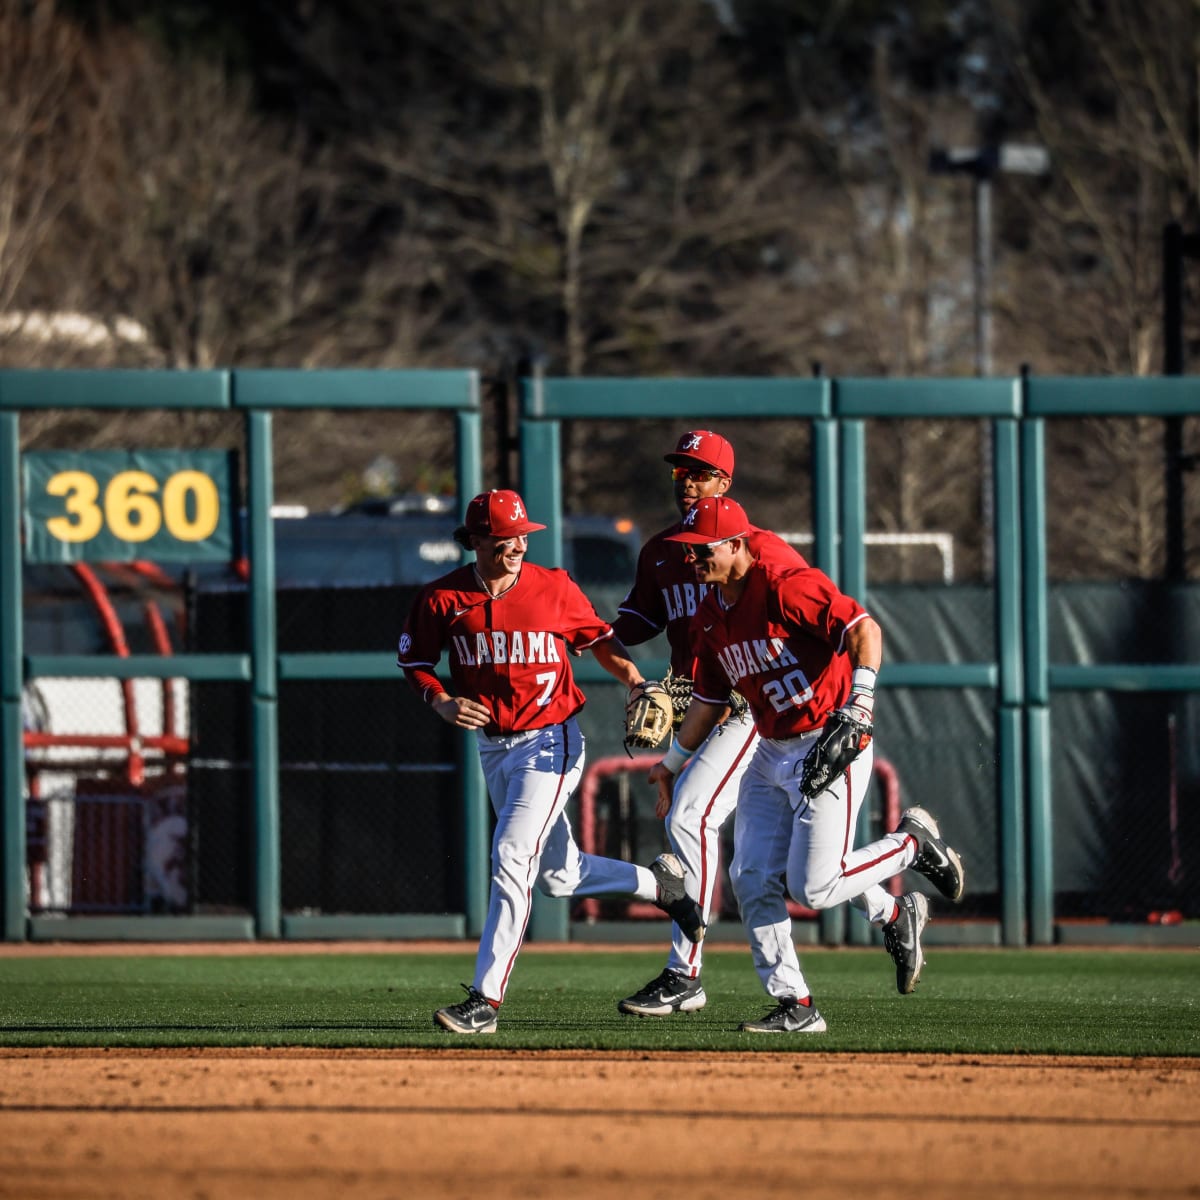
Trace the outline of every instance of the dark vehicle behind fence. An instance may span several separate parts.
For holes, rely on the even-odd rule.
[[[276,519],[276,571],[280,586],[351,586],[423,584],[447,572],[462,560],[462,554],[452,535],[458,523],[450,497],[413,495],[364,502],[342,511]],[[563,565],[585,589],[601,585],[628,586],[633,580],[641,535],[630,519],[588,515],[563,518]]]

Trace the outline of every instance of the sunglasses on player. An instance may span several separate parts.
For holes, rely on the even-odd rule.
[[[699,561],[707,561],[712,558],[716,548],[743,535],[739,534],[711,543],[704,544],[686,543],[686,550],[687,554]]]
[[[703,468],[693,468],[681,466],[672,467],[671,473],[673,481],[678,482],[686,480],[698,483],[707,483],[716,478],[725,478],[724,474],[715,470]]]

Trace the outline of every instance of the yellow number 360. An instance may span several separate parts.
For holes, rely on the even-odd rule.
[[[118,473],[106,485],[101,506],[99,483],[93,475],[75,470],[60,472],[50,478],[45,487],[49,495],[63,497],[67,516],[51,518],[45,523],[49,533],[60,541],[76,543],[92,540],[107,525],[109,532],[119,540],[136,543],[150,540],[163,528],[176,540],[197,543],[211,536],[219,522],[220,504],[217,486],[209,476],[195,470],[184,470],[169,476],[162,486],[160,503],[158,481],[146,471],[131,470]]]

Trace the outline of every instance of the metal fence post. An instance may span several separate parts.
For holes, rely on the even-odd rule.
[[[1047,604],[1045,461],[1045,419],[1026,417],[1021,430],[1021,502],[1026,703],[1027,802],[1029,881],[1029,939],[1035,944],[1052,944],[1054,936],[1053,866],[1053,833],[1049,749],[1050,727]]]
[[[836,581],[843,592],[866,604],[866,422],[859,419],[845,419],[841,421],[838,439],[839,463],[838,480],[840,495],[839,509],[840,545],[835,560],[839,565]],[[858,945],[872,945],[872,927],[861,920],[848,921],[845,904],[820,911],[821,939],[828,944],[846,941]],[[870,813],[865,803],[859,815],[855,844],[861,845],[870,840]]]
[[[1025,693],[1023,646],[1020,540],[1018,419],[995,417],[993,435],[995,503],[995,543],[996,635],[999,675],[997,718],[999,764],[1001,916],[1003,941],[1010,946],[1024,945],[1026,938],[1025,922],[1024,751]]]
[[[254,913],[258,937],[275,939],[281,936],[281,834],[280,810],[274,537],[271,514],[273,489],[272,416],[268,411],[250,411],[247,416],[248,477],[248,524],[251,570],[249,601],[251,605],[252,715],[254,757]]]
[[[838,478],[838,424],[836,420],[821,418],[812,420],[813,449],[812,454],[813,564],[832,578],[837,577],[839,491]]]
[[[529,560],[544,566],[561,566],[563,559],[562,519],[561,424],[558,419],[527,419],[524,413],[539,413],[544,382],[539,368],[531,380],[522,380],[521,455],[519,467],[520,492],[532,517],[547,526],[546,530],[533,536],[529,543]],[[570,904],[566,899],[549,897],[534,889],[529,926],[529,939],[540,941],[568,941]]]
[[[476,747],[476,735],[465,731],[456,739],[462,795],[464,840],[463,852],[464,908],[466,932],[476,938],[482,933],[487,913],[490,885],[490,805]],[[477,408],[472,411],[458,411],[455,416],[459,519],[464,519],[468,502],[482,490],[481,433],[482,417]]]
[[[3,855],[0,867],[2,878],[4,938],[10,942],[26,939],[25,867],[24,754],[21,704],[23,679],[22,574],[20,534],[19,433],[18,412],[0,412],[0,515],[0,746],[3,762],[0,799],[2,807]]]

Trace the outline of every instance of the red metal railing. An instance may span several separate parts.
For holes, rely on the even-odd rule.
[[[123,704],[124,732],[118,735],[54,734],[38,731],[26,731],[23,736],[25,748],[119,749],[125,751],[124,772],[129,785],[136,787],[145,783],[145,749],[157,750],[167,757],[184,757],[188,748],[187,737],[179,735],[173,681],[163,681],[163,734],[142,736],[133,679],[124,679],[120,681]],[[73,563],[71,567],[93,606],[112,652],[119,657],[129,657],[130,652],[125,630],[104,582],[92,568],[84,563]],[[170,656],[173,652],[166,624],[156,603],[148,599],[142,607],[153,645],[160,655]],[[169,577],[152,563],[136,561],[128,564],[104,564],[106,570],[131,575],[161,585],[174,585]],[[65,769],[70,765],[58,758],[52,762],[29,764],[35,772],[39,767]]]

